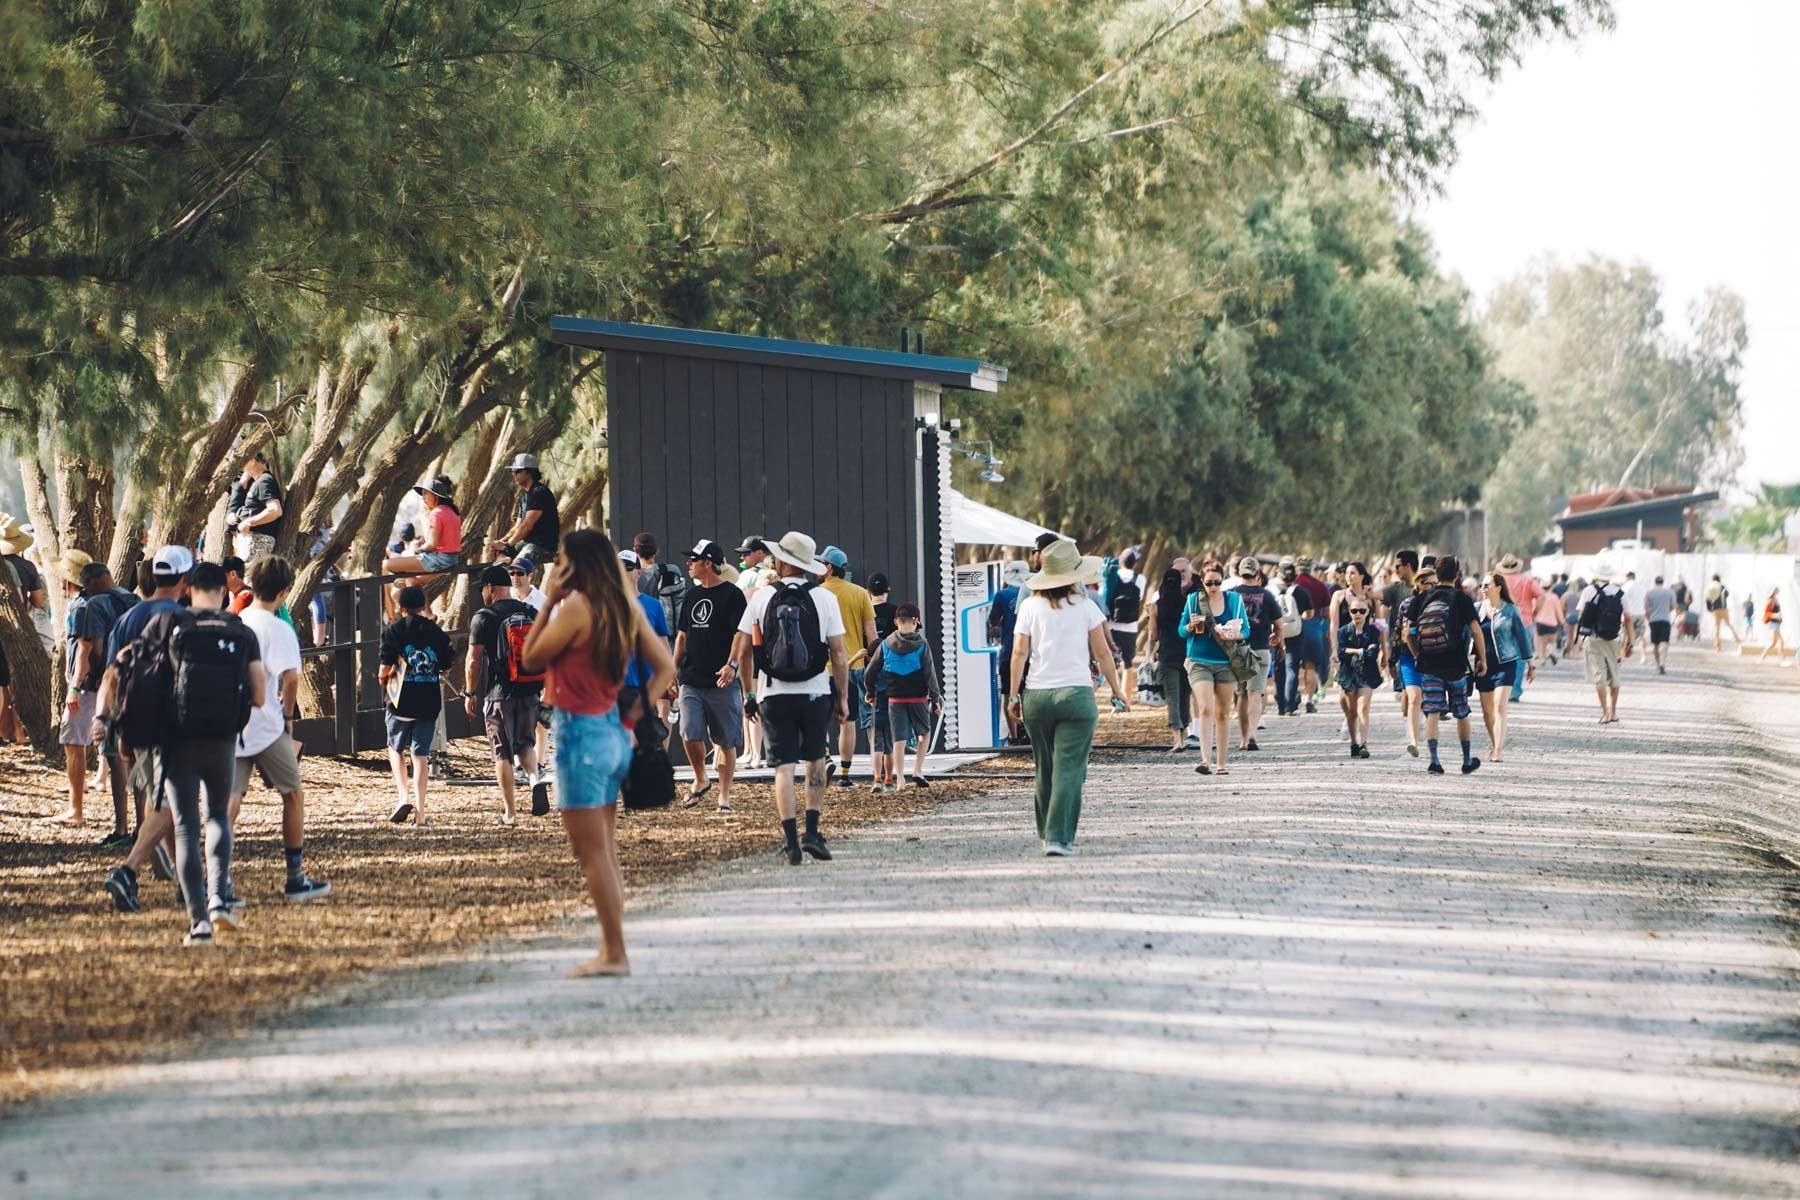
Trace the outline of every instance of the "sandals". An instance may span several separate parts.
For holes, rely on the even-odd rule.
[[[1209,775],[1213,774],[1213,770],[1211,766],[1208,762],[1202,762],[1194,768],[1196,773],[1202,775]]]
[[[713,784],[710,779],[705,785],[697,789],[690,787],[687,791],[683,807],[693,807],[711,791]]]

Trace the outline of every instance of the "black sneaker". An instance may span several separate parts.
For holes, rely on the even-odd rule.
[[[1307,714],[1315,714],[1318,712],[1316,702],[1312,700],[1308,700],[1305,704],[1304,709]]]
[[[548,781],[541,778],[531,786],[531,814],[536,817],[546,816],[550,810],[549,787]]]
[[[806,853],[823,861],[830,861],[832,856],[822,835],[816,832],[807,832],[801,839],[800,848]],[[797,851],[790,851],[790,861],[797,861],[796,857]]]
[[[1359,752],[1359,745],[1352,743],[1349,748],[1349,757],[1354,759],[1360,757]]]
[[[159,839],[153,846],[151,862],[153,873],[158,879],[171,881],[177,879],[172,857],[166,843]]]
[[[1472,757],[1463,764],[1461,770],[1464,775],[1472,774],[1481,767],[1482,761],[1477,757]]]
[[[797,843],[786,844],[777,852],[785,857],[788,865],[800,865],[803,861],[801,846]]]
[[[1427,765],[1427,770],[1429,774],[1438,775],[1442,775],[1446,773],[1440,762],[1433,762]]]
[[[1244,749],[1248,751],[1259,751],[1260,747],[1257,740],[1251,737]]]
[[[133,844],[135,840],[132,834],[125,832],[114,832],[109,834],[98,843],[98,848],[104,851],[115,851],[121,849],[127,849]]]
[[[851,789],[853,785],[848,769],[840,768],[837,780],[837,786],[841,789]]]
[[[288,881],[284,888],[284,895],[289,902],[303,902],[328,896],[331,892],[331,885],[327,881],[313,879],[303,875],[300,878]]]
[[[120,912],[135,912],[140,910],[141,904],[138,896],[137,875],[131,868],[121,865],[113,870],[107,877],[103,886],[111,897],[116,910]]]

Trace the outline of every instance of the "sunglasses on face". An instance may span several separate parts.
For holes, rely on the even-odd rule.
[[[1353,608],[1349,610],[1352,615],[1365,615],[1370,611],[1366,608]]]
[[[1208,588],[1213,588],[1221,586],[1222,580],[1217,578],[1207,579],[1204,582],[1204,586]]]

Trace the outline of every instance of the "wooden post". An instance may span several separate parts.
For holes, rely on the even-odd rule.
[[[357,706],[356,650],[348,647],[358,637],[356,615],[359,608],[356,585],[349,583],[324,584],[330,592],[331,608],[331,642],[344,647],[333,651],[334,733],[335,753],[342,756],[354,756]]]

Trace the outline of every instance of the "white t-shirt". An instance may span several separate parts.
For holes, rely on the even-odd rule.
[[[1627,615],[1633,617],[1644,617],[1646,610],[1646,599],[1648,587],[1642,580],[1634,580],[1624,587],[1624,610]]]
[[[522,599],[536,611],[541,613],[547,604],[547,597],[543,591],[533,585],[528,595],[522,598],[517,595],[516,591],[510,591],[509,595],[515,599]]]
[[[1091,656],[1088,639],[1090,631],[1105,623],[1105,618],[1096,604],[1082,603],[1080,594],[1055,608],[1041,595],[1032,594],[1019,603],[1015,633],[1030,638],[1031,646],[1028,670],[1028,685],[1031,690],[1071,687],[1092,687]]]
[[[253,710],[239,738],[238,757],[251,757],[265,750],[281,736],[285,729],[280,681],[283,673],[299,670],[301,665],[300,647],[294,628],[275,613],[262,610],[253,604],[240,614],[240,618],[254,633],[258,641],[265,680],[265,697],[263,705]]]
[[[758,694],[761,698],[784,695],[821,696],[829,694],[831,689],[831,669],[828,655],[826,667],[817,675],[808,680],[796,682],[776,680],[763,676],[759,679]],[[761,589],[752,596],[736,631],[751,635],[754,644],[760,641],[760,631],[763,619],[778,587],[796,586],[799,581],[781,580],[773,586]],[[809,593],[818,611],[821,637],[828,642],[832,636],[843,637],[846,631],[837,599],[824,587],[813,587]]]

